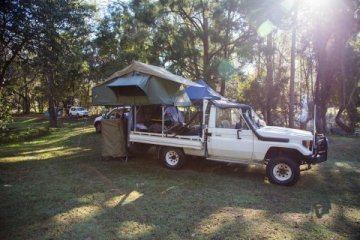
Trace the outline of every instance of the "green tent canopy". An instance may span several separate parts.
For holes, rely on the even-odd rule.
[[[155,104],[166,105],[187,106],[191,104],[191,102],[183,89],[183,86],[194,86],[201,87],[201,86],[191,81],[179,76],[173,74],[162,68],[138,62],[134,62],[134,63],[120,71],[116,72],[101,84],[96,86],[92,90],[92,103],[99,106],[104,105],[110,106],[113,105],[150,105]]]

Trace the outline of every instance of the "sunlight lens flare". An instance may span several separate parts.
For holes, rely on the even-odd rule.
[[[281,6],[289,12],[293,9],[294,6],[296,1],[294,0],[285,0],[281,2]]]
[[[274,31],[276,27],[274,25],[271,21],[267,20],[261,24],[257,30],[257,34],[261,37],[265,37],[273,31]]]
[[[333,4],[334,3],[338,1],[339,0],[303,0],[299,2],[301,3],[300,4],[309,9],[316,11],[331,7]]]

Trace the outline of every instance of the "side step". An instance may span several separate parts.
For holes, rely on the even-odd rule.
[[[226,159],[218,157],[207,157],[206,160],[229,163],[245,165],[264,165],[264,161],[245,160],[244,160]]]

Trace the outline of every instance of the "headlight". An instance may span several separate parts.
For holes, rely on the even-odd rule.
[[[312,146],[313,142],[312,140],[303,140],[302,142],[303,146],[310,150],[312,150]]]

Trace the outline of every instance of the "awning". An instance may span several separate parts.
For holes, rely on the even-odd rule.
[[[211,102],[216,106],[220,108],[242,108],[248,106],[246,105],[234,102],[224,97],[211,88],[204,80],[199,80],[195,82],[203,87],[196,87],[190,86],[186,88],[186,92],[188,95],[190,99],[194,104],[201,104],[203,99],[207,99]]]
[[[199,80],[195,82],[203,87],[198,87],[190,86],[186,88],[186,92],[188,95],[191,101],[195,103],[199,101],[200,100],[205,99],[214,100],[223,98],[220,94],[215,91],[210,87],[206,84],[206,82],[202,80]]]

